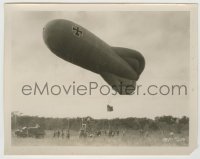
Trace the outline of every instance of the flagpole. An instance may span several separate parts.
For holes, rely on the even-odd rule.
[[[109,125],[109,132],[110,130],[110,120],[108,121]]]
[[[108,105],[109,107],[111,100],[109,95],[108,97],[108,103],[107,108],[107,112],[109,112],[108,109]],[[110,122],[108,118],[108,132],[110,132]]]
[[[112,112],[113,110],[113,106],[107,105],[107,112]],[[109,130],[110,131],[111,126],[111,122],[108,118]]]

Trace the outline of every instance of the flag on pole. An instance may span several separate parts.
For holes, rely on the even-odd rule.
[[[113,111],[113,106],[107,105],[107,111],[109,112]]]

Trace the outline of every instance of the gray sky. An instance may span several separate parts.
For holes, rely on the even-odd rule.
[[[42,34],[42,29],[47,22],[57,18],[70,20],[86,28],[110,45],[131,48],[139,51],[144,55],[146,62],[146,67],[137,84],[148,85],[163,85],[184,84],[188,85],[189,79],[189,12],[17,12],[12,15],[13,19],[11,24],[12,30],[12,58],[10,59],[12,63],[11,69],[12,79],[12,92],[11,99],[12,110],[17,110],[25,114],[32,115],[62,117],[91,116],[95,118],[130,117],[148,117],[152,118],[161,115],[169,115],[180,116],[189,114],[189,96],[142,96],[144,95],[136,96],[103,96],[96,94],[89,96],[75,96],[69,95],[51,96],[24,96],[21,91],[23,85],[28,84],[33,86],[34,82],[38,82],[42,86],[46,81],[51,85],[58,84],[67,86],[74,81],[78,84],[87,84],[92,81],[96,81],[100,84],[106,84],[104,80],[98,75],[67,62],[54,55],[46,46],[43,41]],[[106,112],[106,104],[110,104],[114,106],[114,111],[110,113]]]

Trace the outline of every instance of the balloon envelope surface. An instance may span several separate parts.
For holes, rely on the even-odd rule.
[[[145,63],[144,58],[139,52],[130,49],[117,47],[112,47],[107,44],[92,33],[83,27],[68,20],[61,19],[57,19],[49,22],[43,29],[43,38],[47,46],[54,54],[63,59],[69,62],[91,71],[100,74],[106,82],[110,85],[120,94],[131,94],[133,91],[126,92],[119,89],[119,83],[121,83],[125,86],[130,85],[135,86],[135,83],[138,79],[144,68]]]

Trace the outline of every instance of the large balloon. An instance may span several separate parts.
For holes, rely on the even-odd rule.
[[[143,70],[145,65],[145,61],[143,56],[137,51],[125,48],[117,47],[112,47],[107,44],[92,33],[86,29],[75,23],[68,20],[61,19],[57,19],[49,22],[43,29],[43,38],[47,46],[54,54],[63,59],[74,64],[91,71],[101,75],[106,82],[115,90],[120,94],[132,94],[134,90],[135,84]]]

